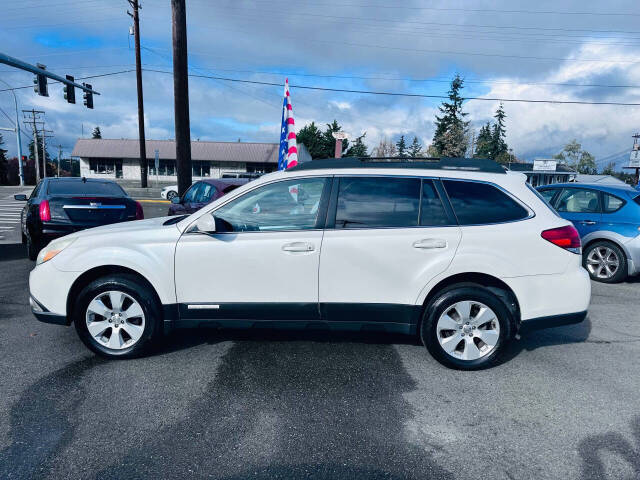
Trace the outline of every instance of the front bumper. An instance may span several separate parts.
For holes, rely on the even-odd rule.
[[[32,296],[30,296],[30,303],[32,312],[37,319],[42,322],[47,323],[67,326],[69,323],[67,320],[66,316],[50,312],[45,307]]]

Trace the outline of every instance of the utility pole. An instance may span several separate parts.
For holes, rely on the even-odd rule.
[[[17,98],[14,91],[8,83],[1,79],[0,79],[10,90],[13,95],[14,99],[16,119],[15,122],[15,127],[17,147],[18,162],[20,182],[20,186],[24,186],[24,174],[22,160],[22,149],[21,138],[20,123],[18,105]]]
[[[185,0],[171,0],[172,14],[173,60],[174,86],[174,108],[176,152],[176,166],[178,186],[178,194],[183,195],[192,184],[192,167],[189,110],[188,79],[187,39],[186,22],[186,13]]]
[[[45,111],[37,111],[34,109],[30,110],[23,110],[23,114],[25,119],[24,123],[29,126],[32,130],[33,136],[34,154],[36,174],[36,185],[41,180],[39,156],[38,141],[38,124],[42,123],[44,131],[44,122],[40,121],[40,115],[44,115]],[[45,164],[46,162],[46,153],[45,155]]]
[[[57,177],[60,177],[60,166],[62,150],[62,145],[59,145],[58,148],[57,167]]]
[[[146,145],[144,123],[144,111],[143,92],[141,64],[140,43],[139,12],[139,0],[128,0],[133,9],[133,14],[126,12],[133,18],[134,24],[135,53],[136,59],[136,74],[137,88],[138,110],[140,165],[141,185],[142,189],[147,187],[147,172]]]

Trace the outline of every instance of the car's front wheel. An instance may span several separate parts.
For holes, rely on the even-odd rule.
[[[588,246],[583,254],[583,265],[593,280],[606,283],[617,283],[626,279],[627,275],[627,259],[622,249],[613,243],[608,241],[598,241]]]
[[[436,295],[424,312],[420,331],[421,339],[429,351],[440,363],[452,368],[467,370],[475,370],[489,367],[497,361],[512,336],[513,326],[512,315],[502,300],[486,288],[479,286],[461,286],[448,289]]]
[[[88,348],[102,356],[114,358],[131,358],[144,354],[154,345],[161,334],[162,316],[160,306],[153,291],[143,282],[134,275],[128,274],[115,274],[94,280],[82,290],[77,299],[74,312],[74,322],[78,335]]]

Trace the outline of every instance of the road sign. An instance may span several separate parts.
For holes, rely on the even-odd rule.
[[[557,165],[557,161],[553,160],[534,160],[533,169],[535,171],[556,171]]]
[[[640,168],[640,150],[632,150],[630,154],[629,163],[628,168]]]

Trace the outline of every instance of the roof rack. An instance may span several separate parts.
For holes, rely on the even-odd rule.
[[[441,157],[443,158],[419,157],[414,158],[386,157],[345,157],[339,158],[318,159],[303,163],[286,170],[295,171],[325,169],[371,168],[402,168],[469,171],[491,173],[506,173],[505,168],[494,161],[487,159]]]

